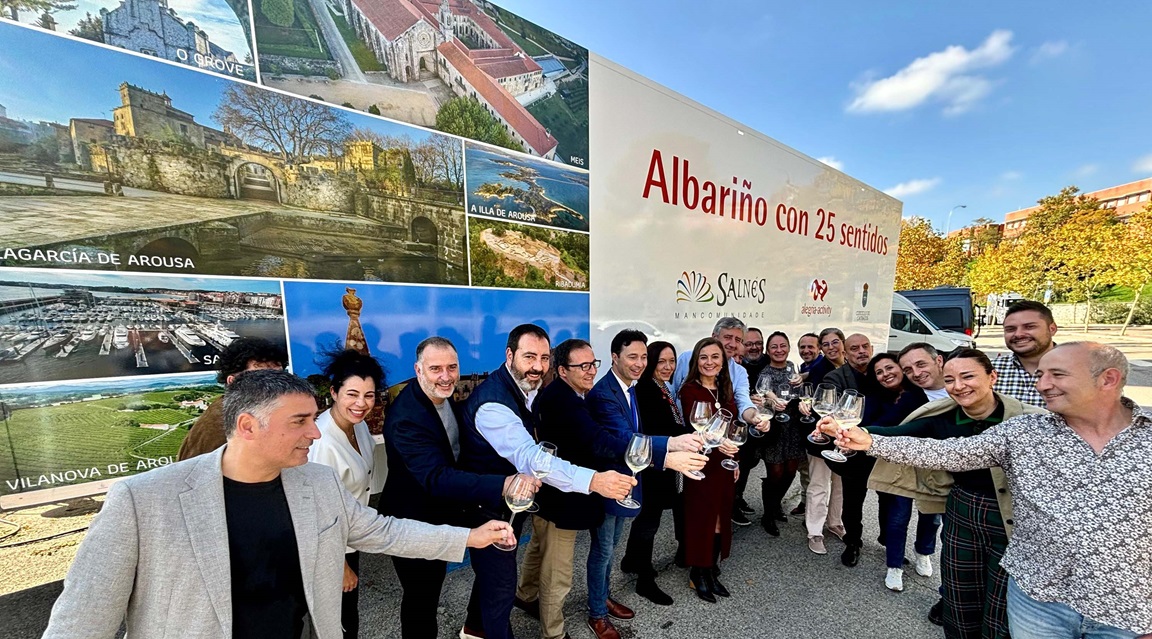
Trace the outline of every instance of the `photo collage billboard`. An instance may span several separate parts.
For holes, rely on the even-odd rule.
[[[0,7],[0,421],[0,508],[89,494],[109,481],[172,462],[192,422],[224,391],[214,376],[221,352],[237,338],[260,337],[286,346],[293,373],[315,377],[321,353],[343,346],[371,353],[386,367],[389,386],[411,378],[416,343],[432,334],[451,338],[461,352],[461,397],[503,361],[505,334],[517,324],[534,321],[558,340],[590,335],[588,50],[484,0],[95,0],[16,3]]]

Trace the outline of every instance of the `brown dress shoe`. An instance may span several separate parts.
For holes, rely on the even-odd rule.
[[[593,619],[589,618],[587,622],[588,626],[592,631],[597,639],[620,639],[620,634],[614,627],[609,619],[605,618],[597,619]]]
[[[540,612],[540,604],[538,599],[529,602],[517,597],[514,598],[514,607],[515,607],[521,610],[531,617],[538,620]]]
[[[630,620],[635,617],[635,612],[629,608],[609,598],[607,601],[607,609],[609,616],[621,620]]]

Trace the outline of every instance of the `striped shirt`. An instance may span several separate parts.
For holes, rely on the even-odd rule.
[[[1046,408],[1046,403],[1036,386],[1037,376],[1028,372],[1014,353],[1009,352],[997,356],[992,363],[997,376],[993,389],[1001,394],[1013,397],[1024,403]]]

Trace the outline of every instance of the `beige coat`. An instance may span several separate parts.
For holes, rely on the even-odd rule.
[[[948,494],[954,481],[951,473],[941,470],[931,470],[896,464],[878,458],[869,478],[868,487],[877,491],[916,499],[918,509],[923,513],[944,513]],[[1001,468],[995,467],[990,469],[996,490],[999,509],[1004,521],[1007,534],[1011,536],[1013,529],[1013,505],[1007,479]],[[953,409],[958,405],[950,398],[945,398],[922,406],[907,417],[902,424],[918,419],[940,415]],[[1023,403],[1012,397],[995,393],[1005,407],[1004,420],[1025,414],[1044,413],[1044,409]]]

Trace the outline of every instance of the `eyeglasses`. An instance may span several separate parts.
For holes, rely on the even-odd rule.
[[[843,343],[837,339],[831,341],[822,343],[820,347],[827,348],[834,346],[840,345]]]
[[[583,371],[587,372],[593,369],[598,369],[601,364],[601,360],[597,359],[592,361],[578,364],[569,364],[561,365],[569,369],[578,368]]]

